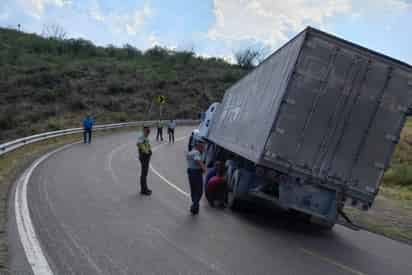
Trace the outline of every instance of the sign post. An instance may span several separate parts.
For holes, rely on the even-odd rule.
[[[162,117],[162,105],[166,103],[166,97],[161,95],[160,95],[156,97],[156,100],[159,105],[159,119],[163,118]]]

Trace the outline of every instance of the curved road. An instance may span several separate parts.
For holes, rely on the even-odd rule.
[[[40,164],[34,171],[28,183],[28,204],[34,228],[49,264],[55,274],[306,274],[412,274],[412,247],[363,231],[356,232],[337,225],[331,232],[318,232],[273,210],[255,212],[251,210],[242,213],[213,209],[203,202],[199,216],[193,217],[189,215],[188,185],[185,172],[185,153],[189,128],[178,128],[176,136],[179,140],[174,145],[153,143],[154,151],[149,179],[153,194],[150,198],[137,195],[137,176],[139,172],[135,145],[136,133],[125,133],[96,138],[91,145],[77,144],[53,155]],[[13,274],[27,274],[31,269],[24,257],[22,246],[16,227],[15,218],[11,218],[9,229],[11,257],[11,269]],[[15,213],[12,206],[9,213]]]

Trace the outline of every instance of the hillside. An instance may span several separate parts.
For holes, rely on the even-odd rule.
[[[184,51],[180,52],[156,47],[143,52],[129,45],[119,48],[111,46],[105,47],[94,46],[91,42],[80,39],[46,39],[37,35],[24,33],[0,27],[0,142],[40,132],[78,126],[85,113],[91,113],[99,123],[117,122],[129,120],[150,119],[158,119],[158,107],[150,105],[156,95],[166,95],[167,103],[163,108],[163,118],[195,118],[198,112],[205,109],[212,101],[220,100],[225,90],[247,72],[220,59],[196,57],[192,52]]]

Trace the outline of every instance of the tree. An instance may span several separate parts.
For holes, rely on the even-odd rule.
[[[155,46],[151,48],[147,50],[146,49],[145,55],[150,57],[159,58],[164,58],[168,56],[169,56],[170,51],[166,48],[159,46]]]
[[[126,52],[128,57],[134,57],[138,56],[142,54],[137,48],[129,44],[125,44],[123,47],[123,48]]]
[[[62,26],[61,26],[57,24],[45,24],[44,26],[43,24],[42,36],[46,38],[49,38],[58,40],[62,40],[66,39],[67,35],[67,33]]]
[[[266,55],[266,49],[264,48],[259,48],[250,46],[244,49],[239,50],[233,54],[235,58],[237,64],[241,67],[245,69],[250,69],[259,64],[263,59]]]
[[[96,48],[94,44],[90,41],[80,38],[78,39],[72,39],[66,40],[67,47],[72,54],[76,55],[93,56],[96,54]]]
[[[186,65],[187,64],[188,64],[191,59],[195,56],[195,52],[194,47],[193,45],[185,47],[184,47],[179,50],[175,52],[175,56],[178,61]]]

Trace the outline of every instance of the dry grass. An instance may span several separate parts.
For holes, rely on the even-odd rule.
[[[368,230],[388,237],[394,239],[412,244],[412,120],[408,120],[401,134],[401,139],[394,152],[391,162],[391,167],[385,172],[379,194],[372,208],[366,212],[351,208],[347,208],[348,215],[358,224]]]

